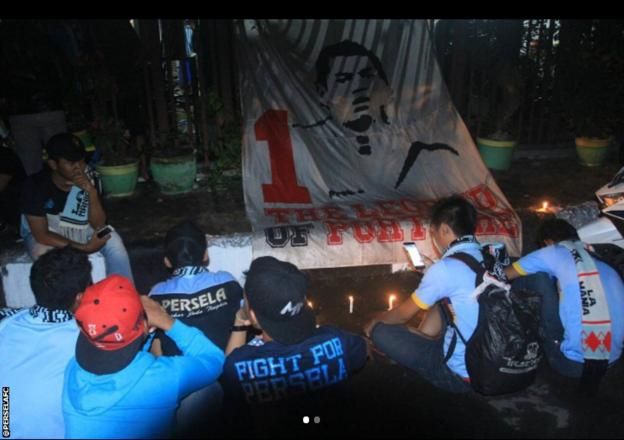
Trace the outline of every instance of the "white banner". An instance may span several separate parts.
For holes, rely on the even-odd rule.
[[[433,257],[432,246],[427,233],[428,210],[435,200],[454,194],[462,194],[471,200],[479,211],[478,235],[481,241],[503,241],[511,255],[519,255],[521,248],[521,223],[483,163],[471,137],[450,99],[433,53],[427,22],[416,20],[246,20],[237,28],[241,83],[241,96],[244,122],[243,155],[243,173],[246,210],[253,227],[253,256],[271,255],[292,262],[302,268],[312,268],[399,263],[407,261],[401,243],[414,240],[423,255]]]

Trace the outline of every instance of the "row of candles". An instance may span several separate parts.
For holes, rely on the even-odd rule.
[[[548,201],[544,201],[540,208],[535,209],[536,212],[543,213],[548,213],[557,212],[559,208],[554,206],[550,206]],[[397,300],[396,295],[392,294],[388,296],[388,310],[392,310],[394,306],[394,302]],[[348,296],[349,304],[349,314],[353,314],[354,304],[354,296]],[[308,306],[313,309],[313,303],[310,301],[308,301]]]
[[[397,298],[396,295],[392,294],[388,296],[388,310],[392,310],[392,309]],[[353,315],[354,303],[354,297],[350,295],[349,297],[348,295],[349,303],[349,313]],[[313,303],[309,300],[307,303],[310,308],[313,308]]]
[[[547,201],[545,200],[540,208],[535,209],[536,212],[543,213],[549,213],[556,212],[560,208],[553,206],[551,207]],[[392,294],[388,296],[388,310],[392,310],[394,306],[394,302],[397,300],[396,295]],[[349,304],[349,314],[353,314],[354,304],[354,296],[348,296]],[[313,309],[313,303],[310,301],[308,301],[308,306]]]

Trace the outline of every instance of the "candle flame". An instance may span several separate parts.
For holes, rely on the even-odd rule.
[[[543,201],[541,205],[541,207],[536,209],[536,212],[545,213],[549,212],[549,202],[547,201]]]
[[[393,308],[393,304],[396,299],[396,295],[392,294],[389,297],[389,305],[388,310],[391,310]]]
[[[310,308],[313,308],[313,303],[310,301],[307,302],[307,303]]]
[[[350,299],[348,300],[352,302],[354,299],[354,297],[352,296],[347,297]]]

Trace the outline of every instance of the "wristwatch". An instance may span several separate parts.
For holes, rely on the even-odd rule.
[[[231,327],[231,332],[237,332],[248,331],[253,326],[249,325],[245,325],[239,326],[235,325]]]

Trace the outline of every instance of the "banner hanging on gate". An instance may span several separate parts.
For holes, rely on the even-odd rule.
[[[470,200],[480,213],[477,234],[482,242],[504,242],[511,256],[521,252],[521,222],[484,165],[465,125],[452,104],[432,50],[428,22],[423,20],[246,20],[240,22],[237,31],[243,123],[243,175],[246,210],[253,228],[253,256],[271,255],[306,268],[399,263],[408,261],[401,243],[414,240],[424,256],[433,257],[434,253],[427,233],[429,209],[437,199],[459,193]]]

